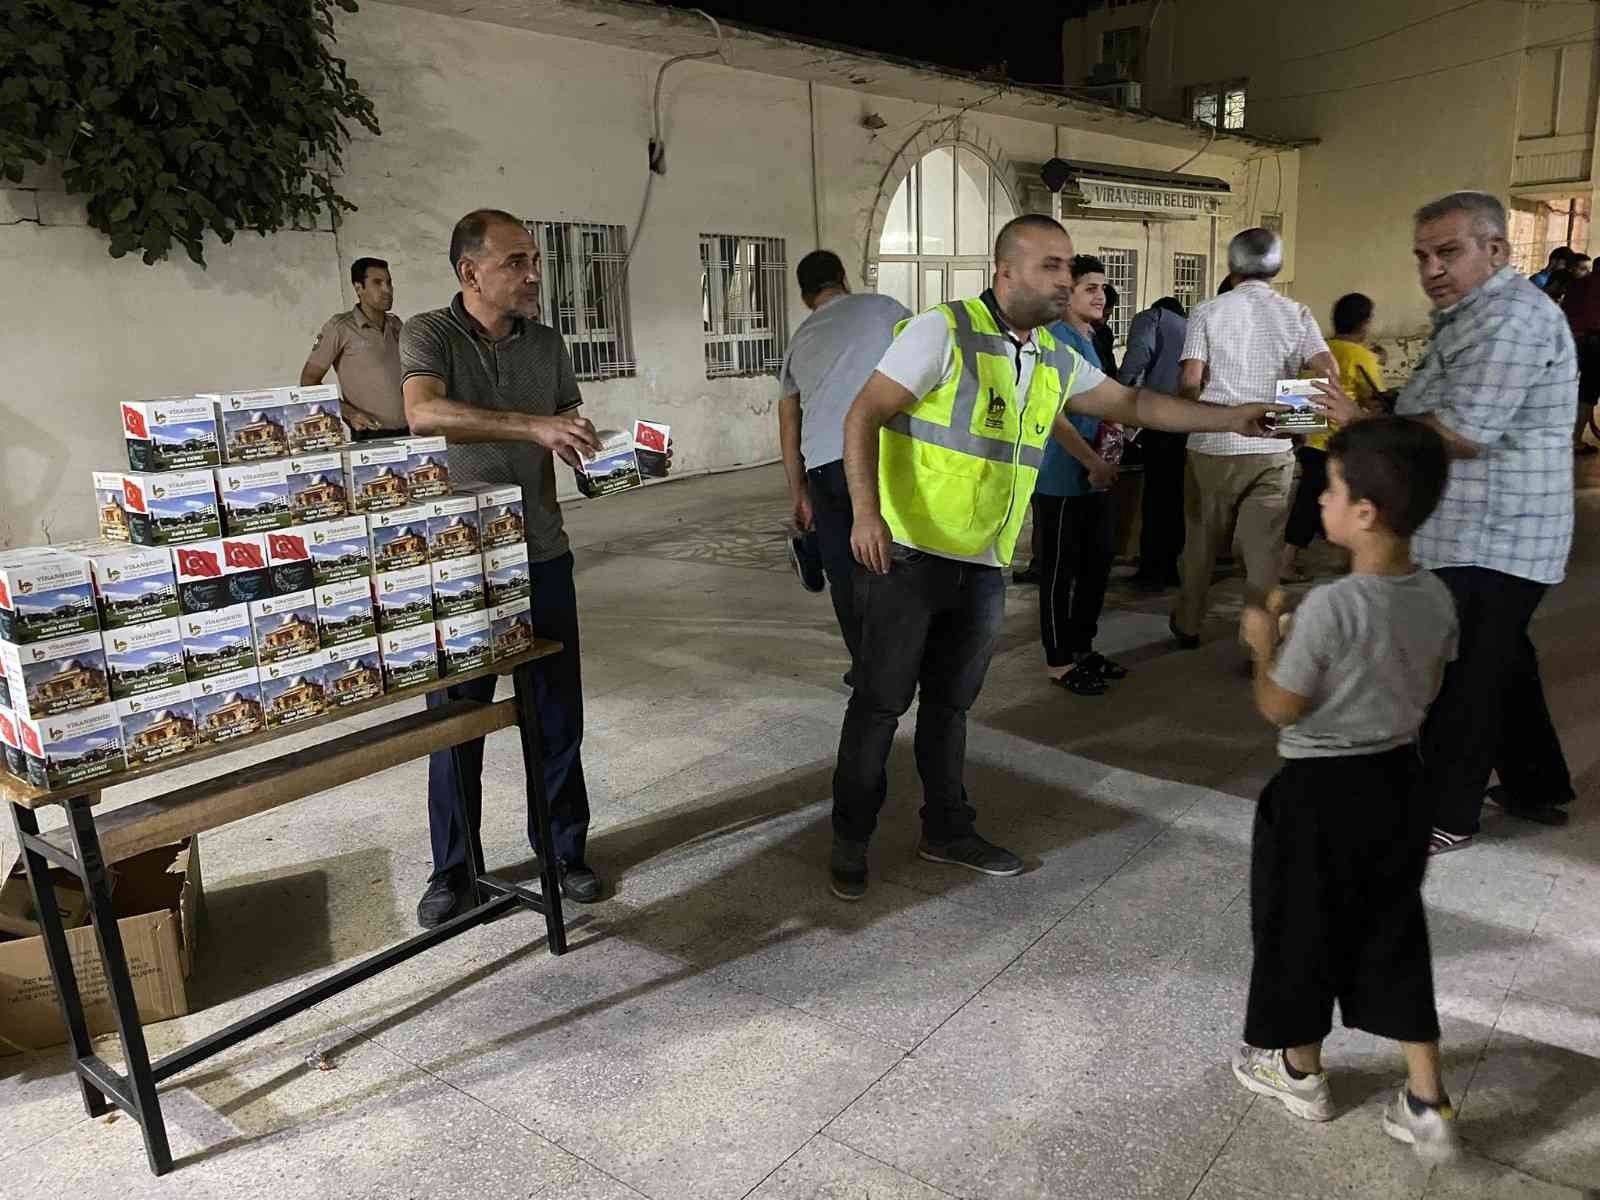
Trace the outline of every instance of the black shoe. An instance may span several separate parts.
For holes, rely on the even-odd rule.
[[[791,533],[788,539],[791,562],[803,587],[810,593],[820,593],[825,590],[827,583],[820,554],[817,549],[813,535],[806,533]]]
[[[603,884],[594,871],[582,862],[571,863],[563,862],[559,870],[562,894],[572,901],[585,904],[594,903],[600,900],[603,892]]]
[[[1196,635],[1183,633],[1176,625],[1175,618],[1169,618],[1169,631],[1179,649],[1186,650],[1197,649],[1200,645],[1200,638]]]
[[[865,895],[867,888],[867,844],[848,840],[834,835],[830,860],[830,889],[834,896],[844,901],[858,901]]]
[[[1063,688],[1076,695],[1087,696],[1101,696],[1108,690],[1105,679],[1095,672],[1081,664],[1075,664],[1062,675],[1051,680],[1052,684]]]
[[[1090,652],[1086,657],[1078,662],[1079,667],[1092,671],[1104,680],[1113,681],[1124,679],[1129,673],[1124,666],[1096,652]]]
[[[1035,563],[1030,563],[1027,567],[1013,571],[1012,580],[1013,584],[1028,584],[1037,585],[1040,581],[1040,575]]]
[[[1570,818],[1564,803],[1524,804],[1515,800],[1504,785],[1496,785],[1488,790],[1485,798],[1513,817],[1550,826],[1558,827],[1568,825]]]
[[[976,833],[938,844],[924,837],[918,847],[919,857],[930,862],[959,865],[984,874],[995,876],[1016,876],[1024,871],[1024,863],[1019,856],[991,843]]]
[[[465,906],[467,895],[463,881],[453,872],[431,879],[418,905],[417,912],[418,924],[425,929],[435,928],[457,915]]]

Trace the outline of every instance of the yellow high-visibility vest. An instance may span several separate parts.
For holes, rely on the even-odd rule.
[[[952,329],[954,367],[948,380],[884,423],[879,440],[879,489],[881,512],[895,540],[934,553],[966,558],[982,557],[992,544],[1002,565],[1009,563],[1029,505],[1052,426],[1069,392],[1080,358],[1042,327],[1033,331],[1038,354],[1025,404],[1020,410],[1015,402],[1017,371],[1009,352],[1007,337],[981,298],[936,305]]]

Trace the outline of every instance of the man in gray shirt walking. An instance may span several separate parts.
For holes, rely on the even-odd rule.
[[[542,637],[563,642],[563,652],[532,664],[533,691],[543,738],[543,774],[555,846],[540,846],[530,803],[529,840],[542,855],[555,855],[564,896],[589,903],[601,895],[601,882],[583,860],[590,811],[580,755],[583,713],[573,561],[556,498],[553,458],[556,453],[573,466],[599,446],[592,424],[576,412],[582,401],[568,353],[557,331],[541,323],[541,263],[537,241],[521,221],[504,211],[485,209],[466,214],[453,229],[449,257],[461,288],[448,307],[417,315],[404,328],[400,347],[406,415],[412,432],[449,439],[452,474],[473,481],[522,485],[532,593],[532,623]],[[462,911],[469,892],[465,832],[455,820],[456,775],[451,751],[430,756],[428,799],[434,870],[418,908],[418,923],[430,929]],[[458,746],[469,821],[476,825],[481,814],[482,739]],[[492,700],[496,677],[490,676],[448,688],[450,699]],[[445,703],[445,691],[429,694],[429,704]]]
[[[850,546],[853,513],[843,467],[843,426],[846,413],[894,338],[897,325],[912,314],[891,296],[851,294],[842,262],[832,251],[818,250],[806,255],[797,266],[797,278],[804,302],[813,311],[792,337],[780,377],[779,432],[797,530],[813,532],[840,629],[854,664],[858,648],[858,628],[853,601],[853,582],[856,565]]]

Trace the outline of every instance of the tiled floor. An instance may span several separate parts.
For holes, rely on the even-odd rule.
[[[1403,1197],[1409,1200],[1572,1200],[1600,1182],[1600,781],[1597,773],[1600,475],[1589,469],[1574,577],[1547,600],[1537,625],[1551,696],[1582,795],[1566,830],[1493,823],[1480,847],[1438,862],[1428,881],[1449,1077],[1470,1154],[1462,1165],[1429,1173],[1379,1132],[1376,1113],[1399,1070],[1388,1046],[1342,1030],[1329,1042],[1341,1117],[1312,1127],[1239,1090],[1223,1062],[1238,1033],[1249,952],[1245,886],[1252,796],[1274,768],[1271,733],[1249,711],[1237,648],[1221,619],[1199,653],[1168,649],[1163,604],[1114,590],[1102,643],[1134,670],[1106,699],[1079,700],[1041,683],[1033,591],[1013,587],[1004,641],[972,720],[968,780],[986,831],[1026,855],[1029,873],[1012,881],[975,877],[914,858],[917,788],[908,740],[898,748],[867,901],[843,906],[825,891],[829,775],[844,698],[844,657],[825,598],[804,594],[781,567],[782,475],[768,468],[574,506],[588,709],[586,760],[596,815],[591,858],[617,885],[614,899],[574,914],[574,952],[557,961],[543,952],[538,918],[519,913],[413,961],[177,1078],[164,1094],[179,1170],[150,1178],[132,1121],[86,1120],[59,1052],[0,1058],[0,1195],[22,1197],[539,1197],[543,1200],[1066,1198]],[[420,762],[204,837],[209,918],[193,983],[197,1012],[147,1031],[160,1052],[404,935],[429,868]],[[485,842],[495,863],[525,860],[516,741],[503,733],[489,745]]]

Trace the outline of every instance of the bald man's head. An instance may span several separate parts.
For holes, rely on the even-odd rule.
[[[1027,214],[1011,220],[998,233],[995,246],[995,297],[1008,323],[1021,332],[1061,318],[1071,297],[1072,283],[1070,264],[1073,254],[1072,239],[1057,221],[1040,214]]]
[[[1015,259],[1021,253],[1031,234],[1067,236],[1063,227],[1051,217],[1041,214],[1024,214],[1013,219],[1005,224],[997,235],[994,250],[994,258],[996,266]]]

